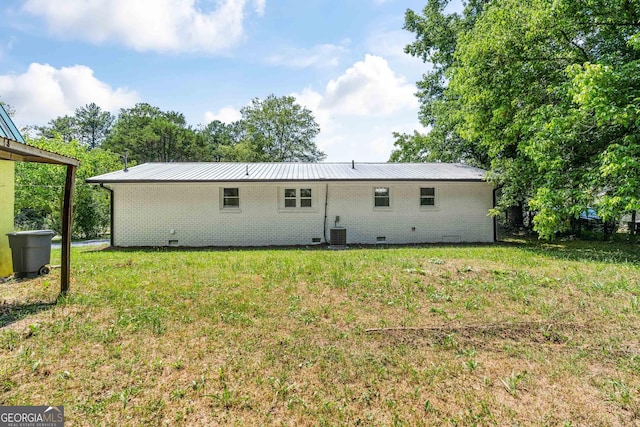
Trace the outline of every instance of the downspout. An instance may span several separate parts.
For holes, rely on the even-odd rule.
[[[104,183],[100,183],[100,188],[101,188],[109,192],[110,196],[110,246],[114,248],[114,194],[113,190],[105,186],[104,187]]]
[[[328,200],[328,190],[329,186],[327,182],[326,186],[325,195],[324,221],[323,224],[323,234],[325,241],[325,243],[329,243],[327,237],[326,230],[327,232],[327,220]]]
[[[495,244],[498,240],[497,225],[497,217],[493,215],[493,241]],[[500,187],[495,187],[492,192],[493,198],[493,209],[495,209],[497,204],[497,191],[498,191]]]

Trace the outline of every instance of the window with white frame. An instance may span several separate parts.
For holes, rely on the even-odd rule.
[[[312,188],[284,188],[284,209],[303,208],[312,208]]]
[[[312,206],[312,190],[307,188],[307,189],[302,188],[304,189],[300,189],[300,207],[305,208],[311,208]]]
[[[420,207],[435,207],[435,188],[431,187],[421,187],[420,190]]]
[[[223,208],[232,209],[237,209],[240,207],[239,200],[239,188],[223,188],[222,203]]]
[[[389,187],[375,187],[374,190],[374,207],[378,208],[385,207],[390,207],[390,191]]]
[[[297,206],[297,189],[285,189],[284,192],[284,207],[287,208],[296,208]]]

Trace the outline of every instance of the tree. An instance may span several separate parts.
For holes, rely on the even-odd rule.
[[[64,142],[69,142],[75,139],[85,144],[91,149],[98,147],[102,143],[109,132],[114,120],[112,114],[103,110],[93,102],[82,107],[76,108],[74,116],[64,115],[51,120],[45,126],[32,126],[28,129],[34,129],[36,137],[52,139],[56,134],[60,135]]]
[[[109,198],[107,192],[85,183],[86,178],[116,170],[122,166],[117,155],[98,148],[93,150],[75,140],[64,142],[59,134],[52,138],[31,139],[26,136],[29,145],[75,158],[80,160],[74,193],[74,217],[72,235],[76,238],[93,238],[104,232],[109,227]],[[60,221],[66,173],[66,169],[57,165],[23,162],[16,163],[15,208],[16,228],[26,228],[33,225],[50,227],[61,233],[61,225]]]
[[[114,117],[110,112],[104,111],[95,103],[90,103],[75,110],[75,122],[77,129],[77,133],[80,141],[84,143],[91,149],[98,147],[104,140],[108,134],[114,121]]]
[[[613,159],[610,148],[623,140],[628,145],[638,133],[630,120],[620,124],[620,114],[629,113],[632,100],[619,96],[624,92],[636,97],[637,91],[632,79],[616,80],[623,87],[615,90],[614,80],[593,72],[599,70],[629,70],[637,65],[638,53],[628,42],[640,29],[637,3],[622,0],[604,3],[597,1],[584,2],[540,0],[525,2],[504,0],[491,3],[471,30],[461,39],[456,52],[457,65],[451,76],[449,89],[451,96],[459,99],[458,113],[462,118],[457,128],[463,138],[476,141],[489,154],[494,178],[508,196],[502,204],[520,196],[537,214],[534,220],[535,228],[542,237],[552,238],[558,231],[575,230],[579,214],[590,206],[598,207],[599,213],[611,219],[621,216],[623,209],[604,210],[600,207],[610,193],[618,192],[601,172],[603,158]],[[586,102],[595,90],[609,102],[604,110],[609,117],[599,116],[594,104]]]
[[[79,135],[76,117],[66,115],[50,120],[45,126],[33,126],[29,128],[35,130],[36,137],[41,138],[53,139],[57,135],[61,136],[62,141],[67,143],[79,138]]]
[[[247,147],[241,147],[248,156],[244,161],[263,161],[286,162],[296,161],[307,162],[316,162],[325,159],[327,155],[318,149],[314,141],[320,130],[310,110],[297,104],[294,97],[290,96],[277,97],[270,94],[265,100],[253,99],[250,105],[242,109],[242,128],[244,133],[242,142]]]
[[[463,14],[447,14],[443,12],[451,0],[429,0],[421,15],[411,10],[406,11],[404,29],[415,33],[416,40],[405,47],[405,52],[430,64],[430,70],[425,73],[422,80],[417,83],[418,91],[416,95],[420,101],[419,117],[421,124],[429,130],[426,135],[415,132],[411,134],[394,133],[396,149],[392,153],[390,161],[412,162],[429,161],[462,162],[485,168],[489,167],[489,159],[484,151],[478,149],[474,141],[469,141],[458,134],[457,127],[460,117],[456,114],[458,98],[449,96],[447,89],[450,75],[456,64],[455,54],[458,41],[462,36],[472,29],[489,0],[471,0],[466,4]]]
[[[203,161],[209,160],[203,138],[197,136],[195,131],[187,125],[183,114],[171,111],[165,112],[158,108],[145,103],[138,103],[134,107],[121,110],[117,120],[102,146],[106,149],[123,154],[125,150],[129,151],[131,159],[140,163],[149,162]]]
[[[253,154],[248,152],[246,144],[242,143],[243,137],[243,122],[239,121],[228,124],[222,122],[218,120],[214,120],[206,126],[199,130],[198,133],[203,139],[212,160],[219,161],[241,161],[252,158]]]
[[[513,205],[527,206],[535,212],[535,228],[542,237],[552,238],[558,231],[574,229],[580,212],[593,205],[604,218],[614,219],[637,205],[636,153],[638,83],[636,78],[639,52],[634,44],[640,27],[640,3],[632,0],[601,1],[535,0],[527,2],[504,0],[469,2],[462,17],[451,17],[442,14],[444,1],[430,0],[423,16],[415,19],[408,11],[406,27],[417,33],[417,41],[406,50],[435,62],[434,70],[419,84],[423,124],[431,126],[429,137],[398,138],[396,158],[460,155],[488,165],[490,179],[501,188],[502,196],[495,213],[505,212]]]

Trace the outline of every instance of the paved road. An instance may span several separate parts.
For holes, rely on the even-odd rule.
[[[107,244],[106,245],[110,244],[110,240],[106,239],[99,239],[97,240],[91,240],[75,242],[72,242],[72,247],[98,246]],[[55,249],[60,249],[61,247],[61,242],[53,242],[52,244],[52,248]]]

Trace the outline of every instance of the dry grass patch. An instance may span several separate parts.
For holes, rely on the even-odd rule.
[[[44,279],[0,284],[4,301],[0,313],[0,404],[62,404],[71,425],[612,425],[638,425],[640,414],[640,357],[637,338],[640,327],[640,253],[635,246],[571,243],[551,246],[522,242],[508,245],[365,249],[335,252],[312,250],[198,251],[74,251],[72,295],[56,302],[57,272]]]

